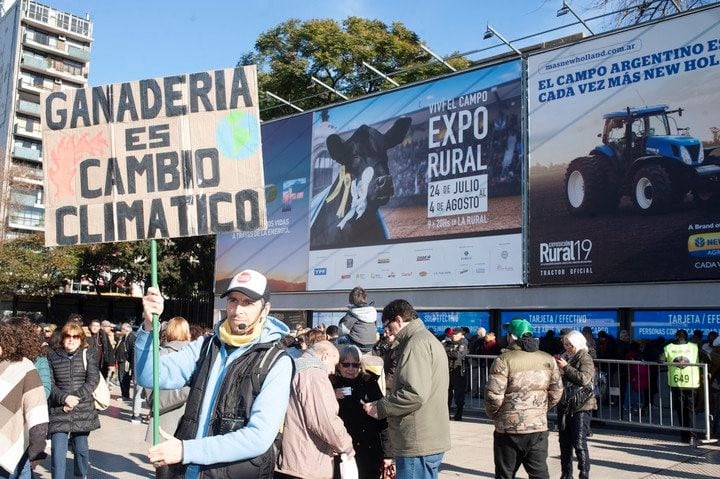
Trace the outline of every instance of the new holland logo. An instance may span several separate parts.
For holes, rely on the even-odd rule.
[[[314,268],[313,274],[316,276],[325,276],[327,273],[327,268],[323,268]]]
[[[720,256],[720,232],[713,232],[711,233],[697,234],[689,236],[688,241],[688,252],[693,257],[707,257]]]

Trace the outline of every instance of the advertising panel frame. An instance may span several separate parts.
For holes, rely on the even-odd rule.
[[[720,8],[713,7],[595,37],[528,56],[528,285],[592,284],[649,281],[704,280],[720,279],[720,219],[713,178],[720,178],[720,136],[710,135],[713,106],[720,103],[715,65],[720,65],[717,37],[720,26]]]

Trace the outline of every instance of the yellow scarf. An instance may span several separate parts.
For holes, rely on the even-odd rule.
[[[264,319],[255,325],[251,334],[245,335],[236,335],[231,332],[229,322],[226,320],[219,326],[219,336],[221,341],[228,346],[237,347],[242,347],[256,340],[261,334],[265,321]]]

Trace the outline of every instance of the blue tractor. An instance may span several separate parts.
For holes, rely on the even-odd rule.
[[[688,192],[692,192],[694,199],[698,202],[715,205],[720,187],[719,147],[704,149],[700,140],[689,136],[688,129],[678,128],[672,115],[682,116],[683,109],[670,110],[666,104],[641,108],[632,108],[604,115],[605,125],[601,136],[602,144],[594,148],[589,155],[574,159],[566,169],[565,188],[567,205],[570,212],[577,215],[590,215],[616,208],[623,196],[630,196],[639,212],[649,214],[663,212],[673,205],[681,203]],[[675,125],[676,134],[672,134],[670,121]]]

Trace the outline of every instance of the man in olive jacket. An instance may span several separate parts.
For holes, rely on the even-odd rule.
[[[495,422],[494,445],[495,477],[499,479],[512,479],[522,464],[529,476],[535,479],[549,479],[549,473],[547,465],[548,443],[547,412],[560,401],[563,390],[562,380],[557,364],[552,356],[539,350],[538,338],[533,338],[533,328],[526,319],[514,319],[504,326],[507,330],[508,347],[493,363],[490,370],[486,391],[485,402],[486,414]]]
[[[367,413],[376,418],[387,418],[390,438],[396,463],[397,479],[413,478],[413,471],[426,471],[428,477],[437,478],[439,468],[444,452],[451,448],[447,404],[447,393],[449,385],[449,375],[446,353],[441,343],[427,330],[414,309],[406,300],[396,299],[383,308],[382,319],[385,335],[394,335],[397,343],[397,367],[391,391],[386,397],[364,406]]]

